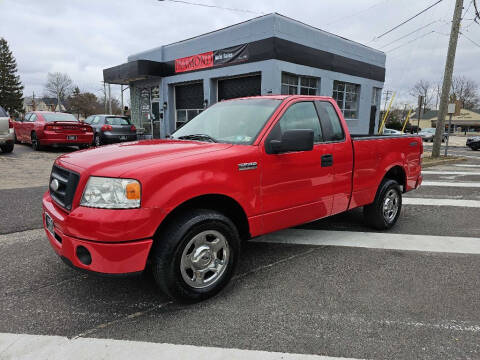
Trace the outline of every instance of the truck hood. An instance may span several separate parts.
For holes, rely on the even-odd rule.
[[[214,143],[194,141],[176,140],[144,140],[142,141],[123,143],[99,147],[94,149],[74,152],[60,156],[57,160],[60,164],[64,163],[73,165],[76,167],[89,170],[92,173],[100,169],[113,172],[104,176],[117,176],[123,172],[132,169],[132,164],[142,161],[143,167],[149,162],[157,164],[188,156],[226,149],[232,146],[231,144]]]

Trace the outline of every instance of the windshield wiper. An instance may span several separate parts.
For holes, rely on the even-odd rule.
[[[189,140],[187,139],[196,140],[208,140],[206,141],[217,143],[218,141],[214,138],[206,134],[189,134],[191,135],[186,135],[178,137],[178,139],[182,139]]]

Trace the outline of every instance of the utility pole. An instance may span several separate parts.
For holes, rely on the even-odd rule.
[[[384,92],[385,96],[385,100],[384,111],[386,111],[388,101],[390,98],[390,94],[391,96],[392,92],[391,90],[387,90]]]
[[[452,23],[449,43],[447,56],[444,74],[440,104],[432,153],[432,157],[436,158],[440,156],[440,150],[442,139],[444,132],[445,117],[447,112],[448,102],[451,85],[456,52],[461,20],[461,15],[463,8],[463,0],[456,0],[454,13]]]
[[[123,90],[123,85],[121,85],[121,115],[124,115],[124,109],[123,94],[124,88]]]
[[[108,100],[109,110],[109,114],[112,114],[112,109],[111,92],[111,85],[109,82],[108,87]]]
[[[420,95],[418,97],[418,106],[417,123],[417,127],[416,132],[418,135],[420,123],[422,112],[422,108],[424,101],[424,96]]]
[[[106,84],[107,83],[103,82],[104,92],[103,90],[104,98],[104,113],[107,114],[107,97]]]

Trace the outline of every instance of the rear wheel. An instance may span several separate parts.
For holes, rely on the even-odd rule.
[[[14,142],[15,144],[19,144],[20,143],[17,138],[16,133],[14,130]]]
[[[234,272],[240,249],[240,239],[238,231],[233,222],[222,214],[215,211],[197,209],[176,217],[166,227],[155,239],[155,244],[152,250],[152,271],[158,285],[166,294],[175,299],[184,302],[196,302],[206,299],[215,295],[228,283]]]
[[[10,153],[12,152],[14,148],[14,144],[13,142],[9,142],[4,145],[0,146],[1,150],[5,153]]]
[[[384,179],[380,185],[373,203],[364,207],[364,216],[367,223],[374,228],[380,230],[390,229],[397,221],[401,211],[402,201],[402,193],[399,184],[394,180],[388,179]]]
[[[35,132],[34,131],[31,135],[32,150],[33,149],[35,151],[40,151],[42,148],[40,144],[40,142],[37,137]]]

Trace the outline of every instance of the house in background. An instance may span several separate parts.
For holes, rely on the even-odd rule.
[[[453,131],[457,131],[462,132],[466,130],[468,132],[476,132],[480,131],[480,109],[475,109],[469,110],[465,109],[461,109],[459,116],[452,116],[452,123]],[[438,119],[438,110],[431,110],[424,113],[420,122],[420,128],[430,128],[435,127]],[[445,126],[448,126],[448,114],[445,121]],[[416,120],[415,118],[410,122],[414,125],[416,125]]]
[[[23,107],[25,112],[38,111],[66,111],[65,107],[60,103],[60,109],[57,103],[57,98],[43,97],[39,98],[29,97],[25,97]]]

